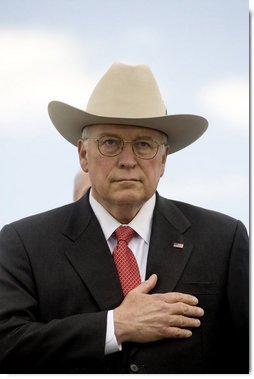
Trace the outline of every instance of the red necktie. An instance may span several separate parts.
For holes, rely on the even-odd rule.
[[[123,292],[124,296],[126,296],[128,292],[140,284],[141,282],[139,270],[135,257],[133,253],[128,246],[129,241],[132,239],[135,234],[135,232],[131,227],[127,226],[120,226],[115,230],[115,234],[117,239],[117,245],[113,253],[114,260],[117,268],[119,277]]]

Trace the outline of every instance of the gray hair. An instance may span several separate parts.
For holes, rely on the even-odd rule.
[[[88,132],[89,126],[87,126],[82,129],[81,138],[84,139],[88,138]]]

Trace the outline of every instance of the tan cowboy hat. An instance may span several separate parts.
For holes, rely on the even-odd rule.
[[[147,65],[142,65],[132,66],[120,63],[113,63],[98,83],[91,95],[87,105],[86,111],[78,109],[62,102],[54,101],[50,102],[48,106],[48,110],[51,120],[56,128],[63,137],[76,146],[78,140],[81,136],[82,129],[87,126],[98,124],[112,124],[136,126],[154,129],[165,133],[168,137],[170,148],[170,153],[173,153],[188,146],[200,137],[206,130],[208,126],[208,122],[204,117],[193,115],[167,115],[166,109],[161,96],[158,86],[150,69]]]

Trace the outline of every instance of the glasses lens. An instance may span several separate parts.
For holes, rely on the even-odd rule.
[[[99,150],[101,153],[102,154],[106,156],[113,156],[119,154],[121,151],[122,146],[122,142],[120,138],[103,136],[99,139],[98,144]]]
[[[154,157],[157,153],[158,149],[158,145],[155,141],[151,140],[144,140],[140,139],[142,140],[137,140],[133,142],[133,148],[135,155],[143,159],[150,159]]]
[[[142,159],[152,159],[157,154],[158,150],[158,143],[150,139],[138,139],[134,141],[123,141],[121,138],[108,136],[102,136],[98,141],[98,147],[101,154],[105,156],[115,156],[121,153],[125,142],[127,142],[132,144],[133,151],[136,156]]]

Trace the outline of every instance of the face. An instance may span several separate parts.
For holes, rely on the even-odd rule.
[[[118,125],[96,125],[88,127],[88,140],[80,140],[78,145],[79,149],[80,163],[83,170],[89,173],[92,186],[93,195],[97,201],[103,205],[109,212],[112,207],[125,205],[141,207],[155,192],[160,178],[164,172],[166,159],[168,154],[168,149],[165,145],[159,146],[157,154],[154,158],[146,160],[135,156],[130,143],[125,143],[123,149],[119,155],[109,157],[102,155],[98,149],[97,141],[93,140],[92,138],[96,139],[107,136],[114,138],[119,137],[127,141],[134,141],[138,139],[151,139],[156,141],[160,144],[164,142],[162,133],[152,129]]]

